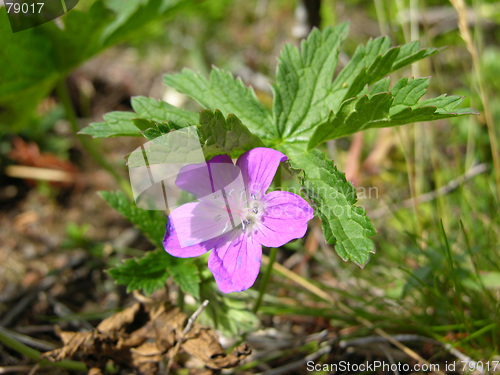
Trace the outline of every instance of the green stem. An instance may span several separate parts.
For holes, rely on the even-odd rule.
[[[130,185],[128,181],[116,171],[116,168],[107,161],[96,148],[92,142],[85,136],[77,136],[80,142],[87,152],[100,165],[114,177],[123,190],[131,199],[132,193]],[[77,119],[68,91],[65,78],[63,78],[56,84],[56,91],[59,99],[64,109],[66,117],[70,124],[72,131],[76,133],[80,130]]]
[[[253,309],[253,313],[257,313],[262,302],[263,297],[267,288],[267,287],[273,267],[277,254],[278,250],[277,248],[271,248],[269,258],[269,262],[268,264],[262,280],[261,285],[260,283],[259,295]]]
[[[273,180],[273,188],[276,190],[281,190],[282,181],[281,170],[281,165],[279,165]]]
[[[41,352],[29,347],[22,343],[18,341],[9,335],[6,330],[0,327],[0,341],[6,346],[22,354],[28,358],[39,363],[42,367],[45,366],[50,366],[57,367],[69,370],[78,371],[88,371],[87,367],[84,363],[70,360],[64,360],[57,362],[52,362],[46,359],[40,359]]]

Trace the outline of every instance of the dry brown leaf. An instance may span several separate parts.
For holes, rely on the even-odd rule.
[[[188,317],[178,309],[164,303],[151,305],[137,303],[132,306],[102,321],[97,328],[90,332],[60,332],[64,347],[43,354],[44,358],[55,361],[70,358],[80,360],[86,363],[92,373],[97,375],[111,359],[117,366],[134,370],[138,374],[158,374],[160,360],[171,356],[178,341],[183,340],[180,349],[188,355],[194,357],[203,363],[209,369],[218,370],[237,366],[251,351],[247,345],[242,345],[227,355],[219,343],[217,335],[210,329],[194,323],[191,329],[186,335],[182,336]]]
[[[124,327],[129,325],[133,322],[141,308],[141,304],[137,303],[132,306],[120,312],[109,317],[104,320],[97,326],[97,330],[102,333],[107,333],[120,330]]]

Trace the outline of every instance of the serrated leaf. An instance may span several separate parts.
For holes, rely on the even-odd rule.
[[[401,46],[399,54],[397,59],[394,63],[392,67],[392,71],[397,70],[405,66],[407,66],[415,62],[433,55],[440,51],[440,49],[431,47],[432,48],[420,48],[420,41],[413,41],[409,43]]]
[[[123,285],[127,285],[127,293],[136,290],[143,290],[146,295],[150,295],[155,291],[165,286],[169,273],[167,269],[172,263],[172,256],[161,250],[147,252],[149,253],[140,259],[128,259],[118,266],[107,271],[117,284]]]
[[[226,120],[221,111],[217,110],[213,112],[209,110],[202,110],[200,113],[200,125],[198,129],[200,134],[204,154],[206,159],[208,160],[217,155],[227,154],[234,158],[238,157],[245,152],[251,149],[264,146],[261,140],[250,132],[246,126],[233,114],[229,114]]]
[[[346,38],[348,31],[348,24],[344,23],[335,28],[327,28],[322,32],[315,28],[306,40],[301,43],[301,52],[294,46],[287,44],[282,51],[278,60],[279,62],[276,75],[276,83],[273,87],[274,96],[273,109],[273,118],[280,138],[290,138],[292,134],[310,129],[325,120],[321,117],[328,113],[329,107],[326,101],[336,67],[340,44]]]
[[[183,127],[195,124],[197,121],[197,115],[193,113],[180,108],[175,107],[166,102],[147,97],[139,96],[131,98],[131,103],[132,107],[137,114],[137,117],[158,122],[172,121]]]
[[[226,115],[232,113],[236,115],[253,133],[262,138],[274,138],[275,136],[273,125],[270,113],[260,102],[257,98],[252,88],[246,88],[240,78],[236,79],[229,73],[214,67],[211,72],[208,80],[199,74],[187,69],[178,74],[168,74],[164,76],[164,83],[168,86],[188,96],[205,108],[213,110],[218,109]]]
[[[170,120],[176,123],[176,129],[197,123],[197,115],[193,113],[173,106],[163,101],[159,101],[152,98],[138,96],[132,98],[131,104],[135,112],[113,112],[103,115],[105,122],[92,123],[88,126],[80,131],[79,134],[91,135],[95,138],[113,137],[122,136],[141,136],[141,131],[145,131],[151,127],[158,128],[158,123],[168,123]],[[151,133],[148,139],[154,137]]]
[[[200,293],[200,278],[197,267],[191,260],[182,258],[172,258],[174,260],[170,266],[168,266],[168,270],[170,274],[174,280],[179,286],[183,292],[191,294],[195,298],[199,299]]]
[[[309,143],[308,148],[310,149],[315,147],[325,140],[341,137],[368,128],[370,124],[387,117],[392,101],[392,95],[389,93],[380,93],[370,97],[366,95],[359,98],[352,98],[345,101],[336,115],[332,113],[328,121],[323,124],[318,126]]]
[[[348,99],[359,95],[360,91],[367,85],[371,85],[392,72],[421,59],[428,57],[440,51],[434,48],[420,49],[420,43],[416,41],[400,46],[391,48],[390,38],[386,37],[380,37],[370,40],[365,46],[361,45],[357,48],[355,53],[349,62],[336,77],[332,85],[331,108],[335,112],[339,105],[344,101]]]
[[[178,130],[182,128],[176,124],[172,121],[170,121],[163,123],[159,123],[149,120],[140,119],[140,120],[144,126],[148,126],[146,130],[141,133],[149,141],[153,140],[174,130]],[[134,120],[134,124],[135,122],[138,120]]]
[[[344,173],[337,170],[332,161],[327,159],[319,150],[313,150],[309,152],[304,151],[305,145],[296,144],[283,146],[283,150],[289,158],[290,166],[294,169],[303,171],[302,184],[306,195],[314,204],[315,213],[319,216],[327,243],[334,245],[337,253],[344,261],[352,261],[361,266],[365,265],[369,259],[370,253],[374,253],[374,243],[369,237],[374,236],[376,232],[364,209],[356,205],[357,198],[355,189],[351,183],[346,180]]]
[[[163,238],[165,231],[167,218],[161,211],[149,210],[144,210],[136,206],[135,203],[131,202],[124,193],[119,191],[115,192],[102,191],[98,194],[111,206],[142,231],[141,232],[147,236],[156,247],[163,247]]]
[[[78,134],[89,135],[95,138],[104,138],[122,136],[141,136],[140,131],[141,129],[136,126],[133,119],[138,116],[132,112],[121,112],[117,111],[105,114],[104,117],[105,122],[92,123],[78,132]]]
[[[474,114],[478,112],[468,108],[462,109],[457,108],[462,101],[461,97],[444,95],[435,98],[419,101],[426,91],[429,83],[427,78],[409,80],[403,77],[390,92],[382,92],[374,95],[368,94],[358,97],[345,100],[336,114],[332,112],[326,122],[317,127],[308,144],[308,148],[312,149],[324,141],[341,137],[371,128],[377,128],[394,126],[423,121],[430,121],[467,114]]]
[[[164,286],[169,276],[172,276],[174,280],[184,292],[189,293],[195,298],[199,298],[199,288],[200,279],[197,268],[189,259],[177,258],[171,256],[163,250],[151,251],[141,258],[137,259],[127,259],[121,264],[107,271],[116,282],[121,285],[127,285],[127,292],[142,289],[147,296]]]
[[[187,259],[173,257],[162,250],[150,252],[143,258],[126,260],[122,265],[108,271],[113,278],[120,284],[127,285],[127,290],[143,289],[147,295],[164,285],[170,274],[182,290],[198,298],[200,278],[196,266]],[[115,209],[141,230],[151,241],[155,246],[163,248],[163,239],[167,219],[161,211],[145,210],[139,208],[127,198],[123,192],[108,192],[104,191],[99,194]]]

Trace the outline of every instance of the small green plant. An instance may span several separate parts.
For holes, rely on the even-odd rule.
[[[122,136],[142,136],[151,141],[173,130],[196,125],[206,161],[218,155],[228,155],[233,159],[250,150],[262,146],[279,151],[287,156],[289,165],[301,186],[304,197],[309,200],[317,217],[321,219],[324,236],[344,261],[352,261],[361,266],[365,266],[374,250],[374,244],[371,238],[376,232],[364,209],[356,205],[357,197],[353,186],[318,147],[327,141],[372,128],[388,127],[423,121],[429,121],[477,113],[471,108],[459,108],[462,97],[442,95],[436,98],[424,99],[429,83],[429,78],[404,78],[392,83],[389,75],[394,71],[439,52],[435,48],[421,49],[418,41],[392,48],[389,37],[379,37],[359,46],[347,65],[334,78],[340,47],[348,33],[348,24],[344,23],[336,27],[312,31],[299,49],[291,45],[286,45],[280,55],[275,81],[273,85],[274,100],[270,111],[258,100],[252,88],[247,88],[241,80],[217,68],[213,68],[208,79],[188,69],[178,74],[169,74],[164,77],[165,84],[195,100],[204,110],[199,115],[151,98],[132,97],[133,112],[111,112],[104,116],[104,122],[92,124],[79,133],[100,138]],[[163,285],[170,274],[183,291],[201,299],[207,283],[213,283],[213,279],[205,276],[203,261],[169,257],[162,249],[137,260],[131,259],[109,272],[119,283],[127,285],[129,290],[141,289],[148,293]],[[161,249],[166,217],[158,211],[144,211],[136,207],[124,194],[106,192],[101,195],[115,208],[143,231],[157,247]],[[275,183],[277,188],[281,188],[279,179]]]

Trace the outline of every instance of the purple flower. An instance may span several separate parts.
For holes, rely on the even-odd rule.
[[[279,247],[293,239],[305,236],[308,221],[313,218],[313,210],[307,202],[296,194],[280,191],[274,191],[266,194],[281,161],[285,161],[287,157],[279,151],[265,148],[255,148],[240,156],[235,167],[228,155],[215,156],[203,167],[194,164],[184,168],[176,179],[177,186],[193,194],[199,201],[185,204],[170,212],[163,244],[168,253],[177,257],[195,257],[213,249],[209,257],[208,266],[214,276],[220,290],[226,293],[243,291],[251,287],[254,283],[259,272],[262,255],[262,246],[271,247]],[[244,186],[236,182],[241,173]],[[209,181],[205,185],[201,181]]]

